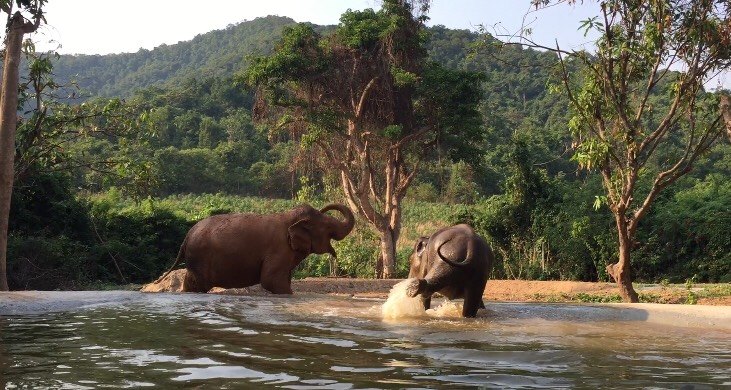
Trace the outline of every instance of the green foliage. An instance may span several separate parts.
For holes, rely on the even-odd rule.
[[[644,244],[637,249],[638,259],[635,269],[638,277],[647,280],[657,280],[665,278],[674,283],[694,279],[708,282],[731,282],[731,239],[727,233],[731,222],[731,184],[724,179],[700,182],[687,188],[679,190],[669,197],[660,200],[644,225],[640,237]]]
[[[418,116],[425,123],[433,125],[436,129],[436,136],[439,141],[441,150],[446,152],[447,156],[456,161],[462,160],[473,165],[479,165],[480,161],[479,157],[484,146],[484,122],[478,108],[484,94],[482,87],[484,76],[476,72],[450,69],[435,62],[428,62],[425,67],[416,91],[429,98],[418,100],[416,110]]]
[[[378,255],[378,239],[372,231],[364,226],[360,226],[342,241],[334,242],[333,246],[338,254],[337,260],[333,260],[330,255],[310,255],[297,267],[294,274],[295,279],[313,276],[329,276],[371,278],[375,275],[375,264],[374,260]]]
[[[96,264],[91,262],[91,257],[88,246],[62,235],[51,237],[25,234],[21,236],[11,233],[8,237],[8,282],[11,290],[17,289],[44,290],[63,289],[67,290],[82,289],[85,284],[97,278],[114,279],[111,270],[101,270]]]
[[[408,190],[406,198],[410,199],[414,201],[425,202],[435,202],[439,199],[439,195],[434,185],[430,183],[419,182],[412,185]]]
[[[476,202],[479,197],[478,189],[473,178],[474,173],[470,167],[464,161],[460,161],[452,164],[449,174],[449,180],[445,189],[444,200],[450,203],[457,204],[472,204]]]
[[[340,16],[340,27],[337,29],[336,34],[341,42],[348,47],[355,49],[369,49],[376,45],[382,37],[388,25],[388,20],[380,17],[373,9],[366,9],[362,11],[354,11],[349,9]]]
[[[491,243],[497,259],[497,264],[493,271],[493,276],[499,278],[523,278],[544,280],[549,279],[595,281],[608,279],[603,268],[616,257],[616,238],[612,234],[612,221],[606,214],[594,212],[591,208],[591,190],[599,188],[600,183],[590,181],[580,186],[559,181],[541,182],[540,198],[526,198],[515,193],[491,197],[471,207],[457,210],[451,219],[452,223],[466,222],[470,224]]]
[[[311,25],[304,23],[293,25],[284,28],[281,39],[277,45],[272,55],[265,57],[254,57],[243,78],[250,85],[257,85],[266,80],[295,80],[304,79],[314,74],[320,74],[328,68],[329,64],[323,48],[320,43],[320,36]],[[277,101],[282,98],[279,90],[271,90],[276,94],[272,97]]]
[[[90,204],[85,201],[76,199],[69,190],[68,179],[58,174],[37,174],[31,182],[15,187],[8,251],[9,282],[12,288],[33,289],[82,289],[91,283],[103,282],[124,283],[144,283],[163,270],[175,255],[182,239],[191,224],[167,211],[140,205],[132,212],[116,213],[108,199],[99,198]]]
[[[416,86],[419,80],[419,76],[417,74],[405,70],[395,66],[391,67],[391,74],[394,80],[394,86],[401,88],[408,87],[412,87]]]
[[[151,86],[164,87],[179,85],[191,78],[203,75],[217,77],[227,77],[246,66],[247,62],[241,60],[251,55],[270,51],[273,41],[281,36],[283,27],[294,24],[294,20],[284,17],[268,16],[228,26],[223,29],[199,35],[189,41],[171,45],[163,44],[152,50],[141,49],[135,53],[128,53],[105,55],[64,55],[56,68],[56,77],[63,80],[70,80],[80,76],[77,81],[82,91],[92,96],[116,96],[129,97],[137,90]]]
[[[298,202],[305,203],[311,203],[314,201],[323,201],[317,194],[317,187],[309,178],[305,176],[300,176],[300,188],[297,192],[295,198]]]
[[[115,180],[135,196],[150,194],[150,163],[143,151],[146,145],[148,116],[143,107],[131,102],[124,102],[119,99],[93,99],[77,105],[70,104],[63,99],[64,95],[75,92],[74,88],[55,81],[53,72],[58,53],[32,53],[27,55],[27,76],[20,87],[19,106],[24,110],[19,119],[16,137],[15,175],[17,180],[26,180],[28,176],[41,172],[74,171],[78,175],[93,175],[96,171],[116,172]]]
[[[279,128],[253,125],[254,92],[231,75],[253,64],[260,77],[292,71],[325,74],[333,64],[327,44],[333,41],[349,49],[375,50],[384,35],[392,32],[400,18],[382,19],[377,11],[347,11],[337,29],[300,24],[289,29],[284,44],[291,53],[262,64],[242,57],[271,53],[289,18],[266,17],[202,35],[192,41],[134,53],[104,56],[40,56],[28,62],[30,79],[57,95],[43,102],[52,107],[45,118],[50,118],[39,137],[34,125],[41,116],[34,106],[31,82],[25,85],[23,120],[18,129],[19,182],[13,197],[9,260],[14,288],[81,288],[107,283],[123,283],[114,264],[116,260],[128,283],[153,280],[171,262],[189,225],[209,215],[228,211],[275,212],[293,207],[296,201],[322,204],[339,198],[339,179],[316,168],[317,158],[297,151],[327,139],[342,117],[337,110],[322,109],[307,118],[309,138],[280,130],[298,119],[294,116],[283,117]],[[384,67],[398,88],[414,90],[415,123],[435,125],[423,141],[439,150],[426,156],[404,202],[402,232],[397,251],[397,276],[405,277],[414,240],[452,222],[470,222],[491,241],[499,260],[492,276],[541,279],[608,280],[604,267],[617,259],[615,223],[603,207],[611,203],[598,176],[576,171],[579,166],[594,168],[614,147],[611,142],[586,139],[586,120],[570,109],[567,97],[548,91],[557,81],[553,54],[513,46],[503,47],[494,38],[436,25],[407,44],[424,44],[428,55],[418,72],[408,66]],[[726,179],[731,173],[731,149],[725,144],[708,151],[694,172],[658,197],[652,210],[638,227],[632,272],[639,281],[729,281],[731,244],[728,239],[731,190]],[[296,277],[337,275],[373,277],[379,238],[360,224],[354,233],[335,245],[339,257],[336,264],[329,256],[311,256],[296,270]],[[670,72],[649,96],[648,115],[641,125],[657,124],[678,88],[677,73]],[[584,107],[600,107],[615,118],[622,112],[607,106],[594,79],[583,73],[577,80],[577,96]],[[84,93],[63,87],[77,73],[79,86],[95,95],[128,97],[122,99],[95,99],[74,105],[63,97]],[[386,141],[395,141],[417,128],[391,121],[373,128]],[[661,144],[642,172],[657,173],[678,152]],[[640,34],[642,50],[626,52],[640,58],[659,44],[657,26]],[[566,126],[583,137],[571,159],[572,136]],[[704,111],[715,112],[718,103],[712,97],[702,101]],[[684,137],[667,136],[668,146],[683,145]],[[720,36],[718,25],[708,24],[707,37]],[[638,181],[637,189],[646,192],[652,181]],[[484,37],[483,52],[468,49]],[[688,39],[704,39],[698,29]],[[620,141],[627,135],[620,132],[610,141]],[[578,299],[591,302],[600,298],[587,296]],[[689,129],[682,118],[678,130]],[[69,169],[69,175],[50,172]]]

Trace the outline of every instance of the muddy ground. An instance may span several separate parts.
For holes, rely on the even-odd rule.
[[[522,302],[620,302],[616,284],[597,282],[500,280],[492,280],[487,283],[484,298],[489,301]],[[635,285],[642,302],[659,303],[716,305],[731,305],[731,283],[710,285],[704,284],[687,285],[683,284],[652,285],[640,284]],[[402,279],[388,279],[384,280],[340,278],[307,278],[293,281],[292,288],[295,293],[313,293],[386,298],[393,285]],[[181,269],[175,271],[159,282],[146,285],[142,290],[147,292],[180,291],[185,270]],[[266,294],[258,285],[242,289],[227,289],[215,288],[210,292],[222,294]]]

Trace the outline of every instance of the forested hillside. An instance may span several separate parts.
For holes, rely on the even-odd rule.
[[[197,36],[194,40],[133,53],[98,56],[63,56],[52,65],[55,80],[63,83],[75,78],[91,105],[102,97],[123,97],[140,116],[134,135],[96,134],[75,137],[59,154],[37,162],[29,174],[19,179],[14,196],[10,243],[10,281],[17,288],[79,288],[96,282],[149,281],[173,259],[188,225],[207,215],[235,210],[270,211],[289,207],[292,200],[317,204],[342,200],[338,178],[320,169],[314,154],[303,152],[296,137],[253,122],[254,89],[241,78],[251,56],[270,53],[291,19],[269,16]],[[460,140],[440,139],[438,151],[426,159],[406,198],[404,232],[398,247],[399,276],[405,276],[413,240],[446,223],[469,222],[490,239],[499,258],[493,277],[547,279],[608,280],[604,267],[616,257],[614,222],[602,202],[602,178],[580,170],[573,157],[571,132],[567,129],[571,113],[566,97],[548,91],[557,63],[554,55],[513,45],[495,50],[474,32],[436,27],[429,28],[425,45],[429,59],[449,69],[476,72],[483,76],[482,120],[479,149],[460,154],[451,146]],[[731,277],[731,240],[726,233],[731,226],[731,148],[724,142],[708,152],[691,173],[659,197],[652,213],[639,227],[635,276],[643,281],[729,281]],[[371,277],[378,241],[368,227],[359,225],[355,233],[336,245],[340,263],[335,267],[325,256],[312,256],[298,270],[298,276],[334,274]],[[88,156],[116,164],[101,168],[88,162]],[[60,169],[46,165],[66,158],[75,161]],[[649,98],[657,106],[667,105],[660,93]],[[669,155],[660,148],[654,170]],[[61,269],[55,273],[35,273],[33,269]],[[118,106],[105,105],[103,113]]]
[[[135,53],[129,53],[102,55],[65,55],[56,63],[55,72],[58,79],[65,80],[76,79],[80,88],[91,96],[128,97],[136,90],[154,85],[179,82],[191,77],[200,77],[227,76],[244,67],[246,56],[267,52],[280,35],[283,27],[295,23],[288,17],[268,16],[199,35],[191,40],[170,45],[162,45],[151,50],[142,49]]]
[[[236,85],[235,75],[246,66],[246,59],[253,54],[268,53],[283,27],[294,23],[292,19],[270,16],[200,35],[190,41],[133,53],[99,56],[62,56],[53,69],[57,80],[68,80],[78,75],[79,88],[93,96],[139,97],[153,107],[152,116],[156,130],[153,145],[163,148],[190,149],[200,145],[214,149],[220,144],[234,140],[260,142],[256,150],[247,152],[248,166],[256,162],[273,163],[256,153],[267,153],[267,143],[251,127],[252,92],[242,85]],[[551,54],[513,47],[497,53],[475,53],[473,47],[478,37],[476,33],[437,26],[429,29],[427,47],[430,59],[448,67],[480,72],[487,76],[484,84],[485,102],[481,107],[487,126],[487,142],[496,146],[487,151],[488,164],[473,165],[474,172],[464,172],[477,184],[481,195],[498,194],[501,190],[498,184],[506,172],[499,165],[508,152],[504,140],[517,136],[532,144],[531,157],[535,162],[546,161],[545,168],[553,173],[575,169],[564,152],[568,145],[568,135],[560,124],[565,124],[568,116],[566,102],[547,93],[546,81],[555,62]],[[232,185],[239,189],[238,193],[266,195],[291,196],[294,189],[270,191],[263,182],[255,191],[245,191],[246,186],[226,178],[213,187],[224,190]],[[170,171],[165,183],[161,188],[162,194],[201,190],[186,187],[185,180],[169,179],[180,175]],[[220,171],[211,167],[210,162],[193,164],[203,170],[198,177],[223,177]],[[448,183],[444,172],[435,183],[438,191]],[[205,179],[194,184],[202,189],[217,183]],[[257,168],[271,174],[272,166],[259,164]],[[170,149],[163,158],[174,158]],[[291,188],[298,180],[289,178]],[[192,152],[186,152],[189,158],[195,158]],[[284,153],[279,150],[268,153]]]

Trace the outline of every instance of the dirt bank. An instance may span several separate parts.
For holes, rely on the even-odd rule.
[[[603,283],[560,281],[491,280],[487,284],[484,299],[490,301],[524,302],[620,302],[616,285],[612,283]],[[642,302],[659,303],[689,303],[707,305],[731,305],[731,284],[722,284],[710,285],[700,284],[691,286],[675,284],[663,285],[649,285],[635,284]],[[372,279],[329,278],[307,278],[293,281],[292,288],[295,293],[313,293],[386,298],[393,285],[402,279],[376,280]],[[160,282],[146,285],[141,290],[147,292],[173,292],[180,291],[185,270],[181,269],[173,272]],[[267,294],[258,285],[242,289],[225,289],[215,288],[210,292],[222,294]]]

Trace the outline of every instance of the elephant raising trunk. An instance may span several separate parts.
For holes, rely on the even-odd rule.
[[[345,238],[352,230],[354,226],[355,222],[354,216],[349,208],[341,204],[337,204],[333,203],[327,205],[319,211],[323,214],[331,210],[336,210],[341,213],[345,217],[345,221],[341,223],[333,225],[332,239],[339,241]]]
[[[214,287],[230,288],[245,287],[260,283],[264,289],[276,294],[291,294],[291,276],[296,266],[311,253],[337,255],[330,241],[343,239],[353,230],[355,222],[354,215],[345,205],[330,204],[318,211],[308,205],[301,205],[291,210],[279,213],[262,215],[245,213],[222,214],[209,217],[198,222],[190,229],[182,244],[178,255],[170,271],[183,261],[186,265],[186,274],[182,291],[193,292],[205,292]],[[344,221],[324,213],[331,210],[337,210],[345,217]]]

